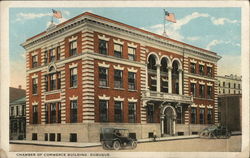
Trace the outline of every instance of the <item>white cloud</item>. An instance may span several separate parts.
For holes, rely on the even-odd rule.
[[[51,16],[53,14],[51,13],[21,13],[23,12],[19,13],[18,12],[16,21],[29,20],[37,18],[39,18],[47,16]]]
[[[230,74],[241,75],[241,56],[226,55],[222,55],[222,58],[219,60],[218,65],[218,75],[226,75]],[[230,64],[230,68],[229,66]]]
[[[226,18],[219,18],[211,17],[211,20],[214,25],[223,25],[226,23],[224,22],[231,23],[237,23],[238,21],[237,20],[233,20]]]
[[[206,49],[209,50],[211,49],[211,47],[215,46],[224,42],[220,40],[214,40],[212,41],[211,42],[207,44]]]
[[[200,39],[201,38],[197,36],[194,36],[190,37],[185,38],[190,41],[196,41]]]
[[[53,22],[56,26],[57,25],[64,22],[68,20],[69,19],[63,17],[57,20],[60,22],[56,22],[54,19]],[[46,29],[47,28],[51,25],[51,21],[48,21],[46,25]]]
[[[61,12],[67,16],[71,15],[70,14],[70,12],[66,10],[64,10]]]

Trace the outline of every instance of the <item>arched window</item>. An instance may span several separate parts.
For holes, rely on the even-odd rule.
[[[168,70],[167,66],[168,68],[168,63],[167,58],[162,58],[161,63],[160,71],[161,79],[161,92],[168,92]]]
[[[147,63],[148,71],[148,84],[151,91],[156,91],[157,87],[157,73],[156,68],[157,70],[156,65],[156,56],[152,54],[151,54],[148,59],[148,65]]]
[[[156,70],[156,57],[154,55],[150,55],[148,61],[148,69],[152,70]]]
[[[179,70],[179,65],[178,61],[175,60],[172,65],[172,93],[178,94],[179,92],[179,75],[178,68]]]

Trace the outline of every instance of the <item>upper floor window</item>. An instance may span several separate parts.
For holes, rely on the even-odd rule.
[[[32,55],[32,68],[39,66],[38,65],[38,55],[34,55],[33,57]]]
[[[20,115],[19,114],[19,106],[16,106],[16,116]]]
[[[47,64],[48,62],[48,51],[46,50],[44,54],[44,63]]]
[[[57,51],[57,60],[60,60],[61,56],[61,49],[59,45],[56,49],[57,49],[56,53]]]
[[[207,67],[207,76],[212,77],[212,67]]]
[[[33,107],[33,124],[38,124],[38,107],[39,106],[35,105]]]
[[[122,50],[123,46],[119,44],[114,44],[114,56],[120,58],[122,58]]]
[[[72,123],[76,123],[77,121],[77,108],[78,110],[77,100],[71,100],[70,103],[70,122]]]
[[[123,88],[123,82],[122,78],[123,74],[122,70],[115,70],[114,73],[114,87],[117,88]]]
[[[225,87],[225,82],[223,82],[223,87]]]
[[[70,44],[70,56],[76,55],[77,53],[77,41],[75,40],[73,41],[71,41]]]
[[[103,67],[99,67],[99,86],[103,87],[107,87],[108,85],[108,69]]]
[[[205,96],[205,86],[203,85],[199,85],[199,94],[201,98],[204,98]]]
[[[25,112],[26,108],[25,110],[25,105],[22,105],[22,116],[25,116]]]
[[[70,87],[77,87],[77,67],[75,68],[71,68],[70,71]]]
[[[99,107],[100,111],[99,114],[100,116],[99,115],[100,121],[101,122],[107,122],[108,120],[108,101],[106,100],[100,100],[99,103]]]
[[[49,54],[50,58],[49,56],[50,62],[51,62],[55,61],[56,57],[56,51],[55,53],[56,50],[54,48],[49,50]]]
[[[56,103],[51,103],[50,106],[50,123],[56,123]]]
[[[241,85],[239,83],[238,85],[238,89],[241,89]]]
[[[131,47],[128,47],[128,59],[134,61],[135,61],[135,55],[136,49]]]
[[[55,90],[56,88],[56,74],[54,73],[55,74],[51,74],[50,77],[50,90]]]
[[[129,102],[128,105],[128,122],[131,123],[135,123],[136,121],[136,103],[132,102]]]
[[[48,76],[46,74],[45,79],[45,91],[48,91]]]
[[[157,83],[156,76],[151,76],[150,79],[150,85],[149,83],[150,87],[151,92],[152,91],[156,91],[157,87],[156,89],[157,85]]]
[[[212,97],[212,86],[208,86],[207,89],[207,95],[208,99],[211,99]]]
[[[236,88],[236,83],[234,83],[234,88]]]
[[[191,83],[190,85],[190,89],[191,95],[195,97],[196,95],[196,84],[195,83]]]
[[[100,38],[99,43],[99,53],[102,54],[107,55],[108,50],[107,52],[108,45],[108,42],[104,40],[101,40]]]
[[[204,75],[204,65],[199,65],[199,73],[200,75]]]
[[[156,69],[156,57],[154,55],[150,55],[149,57],[147,66],[150,71],[153,71],[151,70],[156,71],[157,67]]]
[[[122,116],[123,118],[122,111],[122,102],[118,101],[115,101],[114,114],[114,118],[115,122],[122,122],[123,121]]]
[[[11,107],[11,116],[14,116],[14,107]]]
[[[61,89],[61,73],[58,73],[57,76],[57,89]]]
[[[191,73],[196,73],[196,64],[194,63],[190,63],[190,69]]]
[[[230,89],[231,87],[231,85],[229,81],[228,86]]]
[[[135,90],[136,89],[136,85],[135,87],[136,83],[135,85],[136,79],[136,74],[133,72],[128,72],[128,89],[131,90]]]
[[[38,78],[33,78],[32,81],[32,94],[37,94],[38,90]]]
[[[165,78],[166,77],[161,77],[161,92],[168,92],[168,78],[167,77]]]
[[[196,124],[196,117],[197,113],[196,115],[197,111],[196,108],[191,108],[191,124]]]

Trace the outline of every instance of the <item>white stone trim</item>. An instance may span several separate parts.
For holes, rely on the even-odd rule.
[[[213,65],[209,63],[205,65],[207,65],[207,67],[213,67]]]
[[[79,97],[74,95],[71,97],[68,98],[71,100],[77,100],[78,98]]]
[[[110,100],[110,97],[109,97],[104,94],[102,96],[98,96],[99,99],[102,100]]]
[[[203,81],[199,81],[200,86],[201,85],[205,85],[205,82]]]
[[[197,61],[193,59],[190,59],[191,64],[192,63],[195,63],[196,65]]]
[[[62,98],[57,99],[47,100],[44,101],[44,103],[56,102],[58,102],[62,101]]]
[[[191,78],[190,83],[196,83],[198,82],[194,79],[192,79]]]
[[[35,52],[31,53],[31,57],[32,56],[38,55],[38,51],[33,51]]]
[[[109,41],[110,38],[105,36],[106,35],[98,35],[98,38],[102,40]]]
[[[137,102],[138,100],[139,99],[134,99],[134,97],[130,98],[128,98],[128,102]]]
[[[73,63],[69,65],[70,70],[72,68],[74,68],[78,66],[78,63]]]
[[[133,43],[127,43],[128,45],[128,47],[135,48],[137,48],[137,45],[132,42]]]
[[[39,102],[36,101],[32,102],[32,106],[38,105],[38,103]]]
[[[207,86],[213,86],[213,85],[210,81],[209,83],[208,81]]]
[[[209,109],[213,109],[213,106],[212,105],[208,105],[207,108]]]
[[[205,108],[205,105],[201,104],[200,106],[199,104],[199,108]]]
[[[100,63],[98,63],[98,66],[101,67],[109,68],[110,66],[110,64],[107,64],[104,62]]]
[[[114,97],[114,100],[117,101],[124,101],[124,98],[121,98],[119,95],[118,97]]]
[[[136,70],[133,66],[132,68],[128,68],[129,73],[130,72],[132,72],[136,73],[137,72],[137,68]]]
[[[161,78],[162,80],[166,82],[167,81],[169,80],[166,78]]]
[[[30,77],[33,78],[31,79],[38,78],[38,75],[37,74],[34,74]]]
[[[205,64],[202,60],[201,62],[200,60],[199,65],[203,65],[204,67]]]
[[[197,104],[191,104],[191,107],[197,107]]]
[[[69,38],[69,42],[76,40],[77,40],[78,36],[71,36],[73,37]]]
[[[120,70],[124,70],[124,67],[123,67],[118,64],[117,66],[115,65],[114,64],[114,69]]]
[[[152,80],[156,80],[158,78],[155,76],[156,77],[152,76],[151,77]]]
[[[114,44],[118,44],[123,45],[124,43],[124,41],[122,41],[119,39],[115,40],[114,38],[113,40]]]

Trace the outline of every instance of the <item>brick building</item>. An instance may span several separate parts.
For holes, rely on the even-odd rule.
[[[231,74],[232,75],[218,76],[216,77],[218,80],[219,85],[218,90],[219,90],[218,94],[220,95],[231,94],[242,94],[242,76],[239,76]]]
[[[119,22],[86,12],[56,26],[52,26],[43,32],[26,40],[22,45],[26,49],[27,89],[26,98],[27,140],[95,142],[99,140],[100,128],[109,126],[129,128],[138,138],[147,138],[154,131],[160,136],[195,134],[208,125],[218,122],[217,83],[215,77],[217,73],[217,62],[220,58],[216,53],[209,51],[127,25]]]

